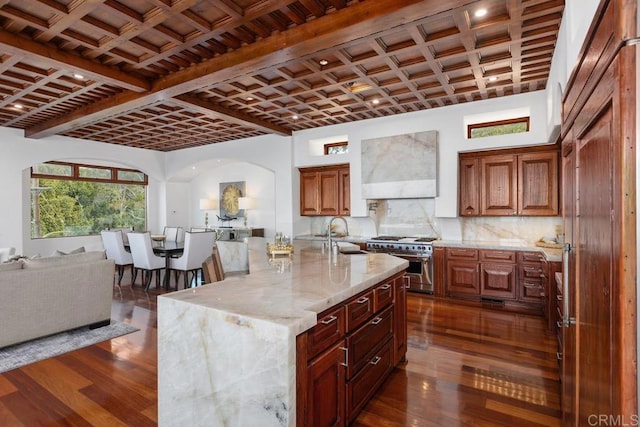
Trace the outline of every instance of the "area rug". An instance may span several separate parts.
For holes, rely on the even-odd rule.
[[[114,338],[140,330],[128,324],[120,322],[113,322],[109,325],[94,329],[84,328],[80,328],[0,349],[0,373],[10,370],[45,359],[56,356]]]

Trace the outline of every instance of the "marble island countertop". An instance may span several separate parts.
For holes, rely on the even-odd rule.
[[[296,367],[296,336],[317,324],[317,314],[407,268],[408,261],[384,254],[332,254],[322,251],[321,241],[295,241],[293,257],[269,259],[264,239],[252,238],[249,253],[250,275],[228,277],[224,281],[158,296],[158,425],[201,425],[214,426],[237,425],[286,426],[295,425]]]
[[[501,239],[493,241],[463,240],[438,240],[433,242],[433,247],[460,247],[482,249],[532,251],[542,252],[547,260],[547,261],[558,262],[562,261],[562,250],[537,246],[534,242],[530,242],[518,239]]]

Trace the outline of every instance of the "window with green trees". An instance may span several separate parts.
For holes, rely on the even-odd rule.
[[[146,191],[148,179],[144,173],[134,170],[112,167],[56,162],[47,162],[31,167],[31,238],[44,238],[98,234],[102,230],[108,228],[133,227],[137,230],[146,230]]]
[[[521,117],[519,118],[496,121],[471,124],[467,125],[467,136],[469,139],[508,134],[527,132],[530,130],[530,117]]]

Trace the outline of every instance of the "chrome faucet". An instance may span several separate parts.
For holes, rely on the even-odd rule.
[[[328,224],[327,232],[327,236],[329,248],[330,251],[334,250],[333,249],[333,243],[332,239],[331,232],[333,221],[337,219],[341,219],[344,223],[344,227],[346,235],[349,235],[348,226],[348,224],[345,218],[340,216],[336,216],[331,218]]]

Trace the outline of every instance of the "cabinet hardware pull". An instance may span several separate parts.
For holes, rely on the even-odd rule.
[[[559,294],[556,296],[556,297],[558,301],[563,301],[563,296]]]
[[[383,320],[382,317],[378,317],[374,319],[373,319],[371,323],[371,324],[376,325],[378,324]]]
[[[391,285],[390,284],[387,284],[383,285],[379,288],[383,290],[387,290],[391,288]]]
[[[562,360],[562,353],[560,352],[556,352],[557,361],[558,360]]]
[[[558,328],[562,328],[563,326],[562,320],[561,322],[560,320],[556,322]]]
[[[363,297],[359,299],[356,302],[359,304],[363,304],[369,301],[369,298],[367,297]]]
[[[337,316],[333,315],[329,316],[331,317],[322,320],[318,323],[321,323],[325,325],[328,325],[337,320]]]
[[[375,365],[377,365],[381,359],[380,355],[375,357],[370,361],[370,364]]]
[[[341,365],[345,367],[348,367],[348,347],[338,347],[345,352],[345,362],[340,362],[340,366]]]

